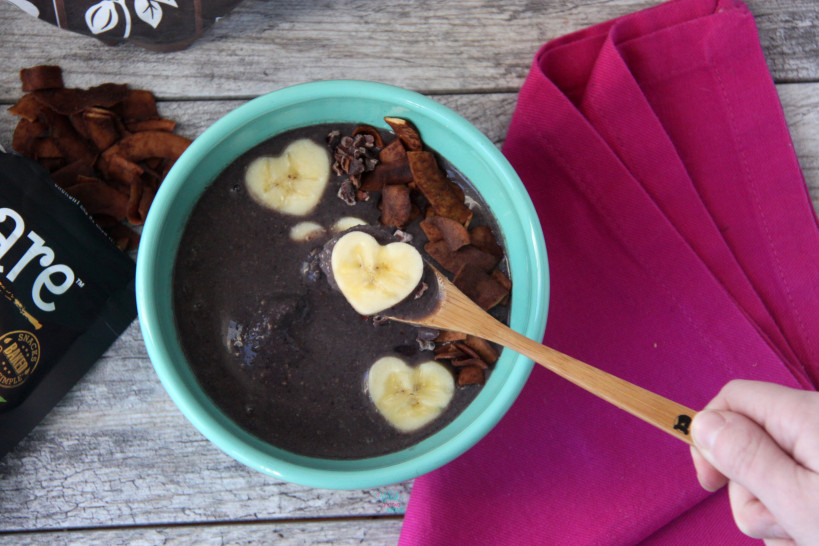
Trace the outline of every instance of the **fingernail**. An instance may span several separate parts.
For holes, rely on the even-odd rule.
[[[695,417],[692,426],[692,438],[696,446],[705,450],[710,451],[719,432],[725,425],[726,421],[720,413],[711,410],[699,412]]]

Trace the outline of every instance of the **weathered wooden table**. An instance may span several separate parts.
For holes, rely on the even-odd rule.
[[[295,83],[324,79],[347,78],[373,80],[403,86],[432,96],[472,122],[500,146],[522,84],[537,48],[550,38],[658,3],[644,0],[582,0],[578,2],[506,0],[335,2],[245,0],[188,49],[173,53],[153,53],[130,44],[111,48],[89,38],[59,30],[0,0],[0,143],[9,148],[16,119],[5,110],[21,96],[18,70],[39,64],[61,64],[68,87],[86,87],[109,81],[152,90],[160,100],[160,113],[178,121],[177,132],[193,138],[229,110],[258,95]],[[32,434],[0,461],[0,543],[41,543],[146,544],[163,543],[396,543],[412,482],[361,491],[318,490],[276,481],[236,463],[206,440],[182,417],[161,386],[148,359],[136,321]],[[814,0],[751,0],[766,57],[778,90],[815,207],[819,203],[819,8]]]

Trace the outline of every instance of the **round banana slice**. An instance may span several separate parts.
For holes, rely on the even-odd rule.
[[[328,151],[311,140],[305,138],[296,140],[289,144],[280,156],[263,156],[256,159],[248,166],[245,176],[245,183],[251,197],[260,204],[282,213],[301,217],[311,212],[321,199],[330,176],[330,160]]]
[[[334,233],[340,233],[354,227],[367,224],[364,220],[357,217],[350,216],[346,216],[337,220],[331,227],[331,231]]]
[[[414,432],[437,418],[446,408],[453,396],[455,387],[453,376],[447,368],[435,361],[425,362],[415,367],[410,367],[401,359],[389,356],[381,358],[372,365],[368,373],[367,386],[370,397],[380,414],[395,428],[403,432]]]
[[[333,247],[330,260],[330,265],[335,282],[341,292],[353,308],[362,315],[372,315],[396,305],[412,293],[421,280],[424,268],[423,260],[419,252],[412,246],[406,243],[396,242],[382,245],[371,235],[361,231],[353,231],[340,237]]]
[[[324,228],[318,223],[310,221],[303,221],[292,226],[289,233],[290,239],[296,242],[306,242],[322,236],[325,232]]]

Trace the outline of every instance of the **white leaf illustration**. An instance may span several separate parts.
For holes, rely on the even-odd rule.
[[[11,3],[17,5],[21,9],[27,13],[36,17],[39,16],[39,8],[27,0],[10,0]]]
[[[134,4],[134,8],[138,17],[143,21],[151,25],[155,30],[163,17],[162,8],[160,4],[157,0],[135,0]]]
[[[85,14],[86,23],[90,31],[95,35],[112,29],[116,27],[118,23],[118,15],[116,7],[116,3],[112,0],[102,0],[102,1],[88,8]]]
[[[168,5],[173,7],[178,8],[178,6],[176,0],[154,0],[157,2]]]

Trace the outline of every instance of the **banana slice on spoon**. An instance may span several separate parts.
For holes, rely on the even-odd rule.
[[[371,315],[394,306],[412,294],[422,278],[424,271],[423,259],[418,251],[408,243],[394,242],[382,245],[371,235],[362,231],[350,231],[339,238],[333,246],[330,264],[334,280],[339,289],[353,308],[362,315]]]

